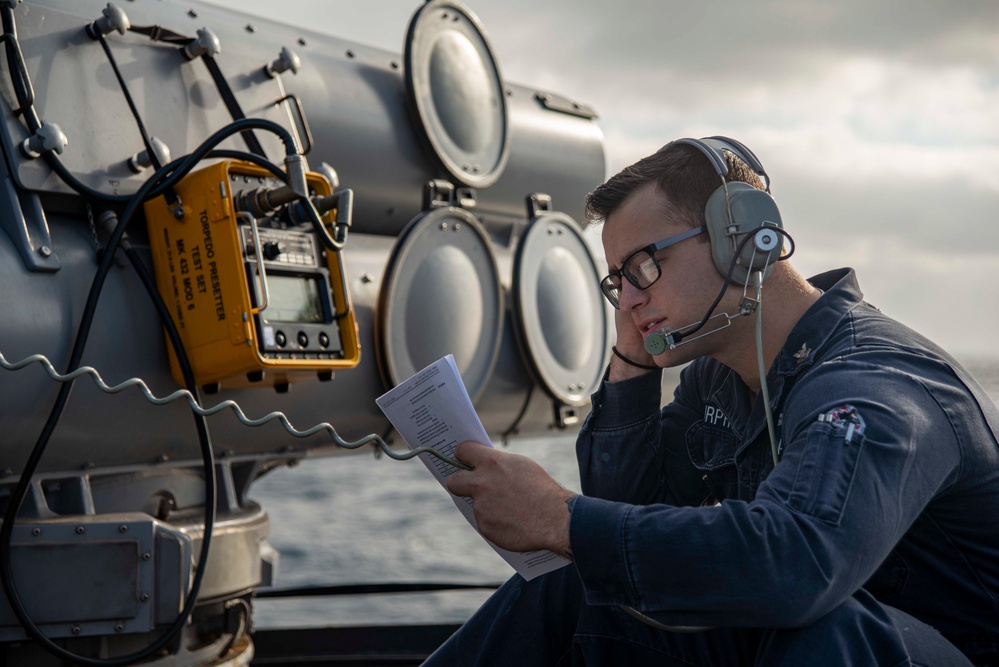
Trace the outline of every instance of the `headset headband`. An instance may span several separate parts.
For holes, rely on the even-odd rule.
[[[770,193],[770,179],[760,161],[751,150],[739,141],[724,136],[713,136],[701,139],[687,138],[675,140],[670,144],[686,144],[694,146],[708,158],[719,177],[725,182],[725,177],[728,172],[728,165],[722,150],[728,150],[741,159],[763,179],[767,192]]]

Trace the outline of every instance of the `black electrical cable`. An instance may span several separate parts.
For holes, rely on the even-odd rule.
[[[64,659],[87,665],[114,667],[127,665],[152,655],[168,644],[186,623],[194,608],[207,561],[210,533],[206,525],[198,567],[182,612],[162,637],[138,653],[111,659],[90,659],[71,653],[54,643],[41,632],[28,616],[14,584],[11,562],[11,547],[14,524],[35,472],[71,394],[73,381],[63,383],[46,423],[25,465],[0,527],[0,579],[11,607],[25,631],[49,652]],[[294,153],[296,147],[290,133],[278,124],[260,119],[245,119],[233,123],[214,133],[192,153],[178,161],[174,168],[166,167],[156,172],[129,201],[107,243],[91,287],[67,366],[69,373],[79,367],[96,311],[97,302],[113,262],[113,258],[128,225],[139,206],[157,190],[171,187],[182,178],[220,142],[250,126],[272,131],[282,139],[286,148]],[[212,520],[216,501],[214,457],[209,448],[205,471],[206,503],[212,504]]]
[[[7,4],[1,4],[0,9],[0,21],[3,27],[3,38],[5,45],[9,72],[19,106],[18,111],[23,112],[30,134],[34,134],[41,126],[41,122],[34,108],[34,94],[17,39],[16,23],[12,8]],[[47,151],[44,156],[51,169],[72,189],[86,198],[107,205],[127,205],[135,195],[109,195],[90,188],[71,173],[53,151]],[[250,119],[242,118],[227,127],[238,124],[240,133],[254,129],[259,129],[273,132],[281,138],[287,155],[297,154],[297,147],[291,134],[279,124],[262,119]],[[147,194],[150,199],[162,194],[172,186],[162,186]],[[161,33],[177,34],[159,29],[150,38],[171,41],[157,36]],[[203,143],[209,143],[210,138]],[[189,42],[191,38],[184,38]]]
[[[679,344],[681,340],[699,331],[709,320],[725,294],[729,286],[740,255],[747,242],[754,237],[756,232],[765,229],[773,231],[786,238],[791,244],[791,249],[787,253],[780,256],[776,261],[783,261],[788,259],[793,255],[795,246],[793,239],[784,229],[777,227],[761,226],[745,234],[735,250],[729,265],[728,271],[723,284],[717,296],[701,320],[693,329],[683,332],[677,331],[672,334],[675,343]]]
[[[32,134],[41,126],[36,113],[33,111],[34,93],[24,62],[24,58],[17,40],[16,25],[12,8],[7,2],[0,6],[0,17],[2,21],[8,68],[15,93],[19,106],[15,111],[15,115],[24,114],[30,130]]]
[[[240,120],[246,117],[225,77],[213,56],[206,53],[201,56],[229,113],[233,120]],[[251,153],[267,157],[259,141],[251,130],[246,130],[241,132],[243,139]]]
[[[289,180],[288,176],[286,172],[269,160],[260,156],[242,151],[238,151],[226,149],[217,149],[209,152],[206,157],[210,159],[214,158],[235,159],[253,163],[267,170],[278,179],[287,184]]]
[[[135,120],[143,142],[147,150],[152,167],[157,171],[162,167],[152,145],[150,137],[143,122],[125,81],[122,75],[112,52],[103,34],[98,31],[97,38],[105,52],[127,103]]]

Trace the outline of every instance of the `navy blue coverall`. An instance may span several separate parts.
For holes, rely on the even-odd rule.
[[[595,664],[938,665],[999,665],[999,410],[968,373],[939,347],[865,303],[852,270],[823,273],[809,281],[825,292],[798,322],[767,376],[780,456],[774,467],[763,405],[732,370],[706,357],[684,368],[672,402],[661,410],[659,372],[601,386],[576,444],[583,494],[571,501],[570,538],[575,565],[528,582],[514,576],[427,663],[475,665]],[[634,619],[626,606],[668,626],[707,626],[707,631],[685,633],[663,630]]]

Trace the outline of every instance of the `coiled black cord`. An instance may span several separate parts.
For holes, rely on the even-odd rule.
[[[27,633],[45,649],[58,657],[81,664],[108,667],[124,666],[151,656],[170,643],[187,622],[194,609],[207,562],[215,513],[216,489],[214,456],[210,446],[203,448],[206,513],[205,530],[195,576],[181,613],[163,636],[142,650],[132,654],[110,659],[91,659],[69,652],[45,636],[28,616],[14,584],[11,562],[11,547],[14,524],[35,472],[69,399],[73,382],[65,382],[61,387],[49,416],[27,460],[0,527],[0,579],[15,615]],[[92,326],[99,297],[113,262],[113,257],[123,238],[127,227],[141,204],[156,192],[170,188],[186,175],[220,143],[233,134],[252,127],[274,131],[294,150],[294,142],[287,130],[273,122],[260,119],[245,119],[233,123],[214,133],[193,152],[158,171],[131,197],[107,243],[91,287],[67,366],[69,372],[79,367]],[[204,436],[203,443],[207,442],[207,432],[202,434],[203,421],[198,421],[199,436]],[[185,373],[185,382],[193,382],[193,373],[188,377]],[[182,345],[174,345],[182,351]]]

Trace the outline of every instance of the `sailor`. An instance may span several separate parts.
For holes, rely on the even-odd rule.
[[[832,270],[807,280],[785,259],[790,244],[763,179],[769,180],[753,153],[735,140],[716,138],[676,140],[609,179],[587,197],[587,217],[603,224],[602,239],[610,272],[600,287],[616,309],[617,338],[613,356],[576,444],[582,495],[565,490],[531,459],[470,442],[460,444],[456,456],[475,467],[450,476],[449,491],[472,498],[479,529],[493,543],[512,551],[551,550],[573,560],[571,565],[529,581],[513,577],[425,663],[429,665],[935,665],[999,665],[999,410],[972,377],[940,347],[865,303],[852,269]],[[671,402],[661,408],[661,369],[686,364]]]

